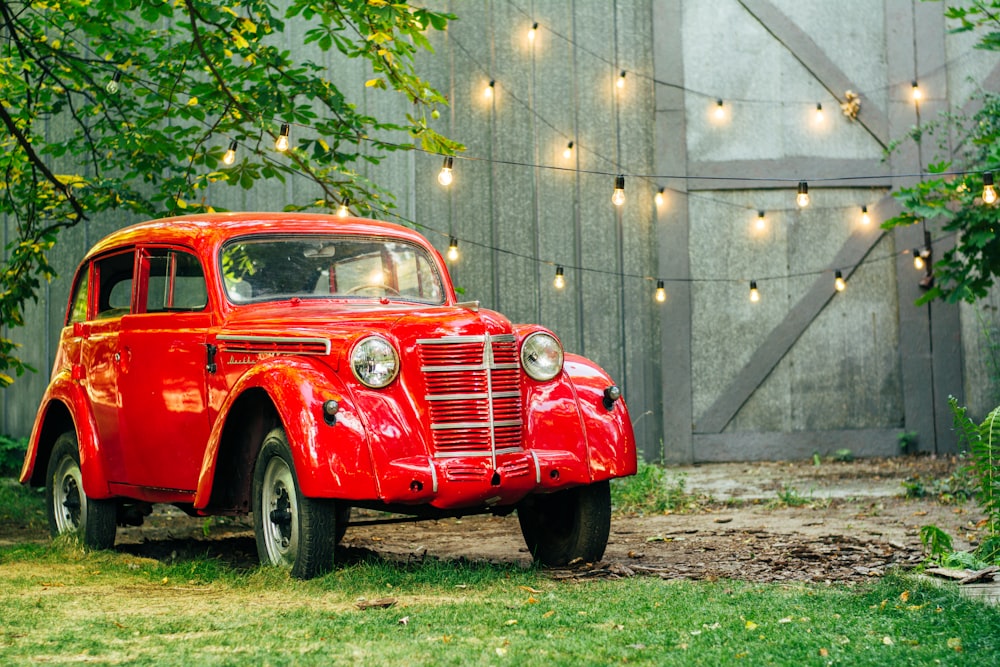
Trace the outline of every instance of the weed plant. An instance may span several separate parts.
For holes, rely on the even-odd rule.
[[[27,438],[16,439],[5,435],[0,435],[0,478],[5,477],[14,477],[18,476],[24,459],[27,446]]]
[[[692,511],[702,504],[707,503],[711,499],[701,498],[688,492],[686,488],[686,476],[682,473],[674,475],[669,473],[663,466],[640,461],[635,476],[613,479],[611,483],[612,505],[616,510],[628,513],[643,514],[661,514],[667,512],[679,512]]]

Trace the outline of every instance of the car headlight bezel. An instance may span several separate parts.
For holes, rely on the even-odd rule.
[[[378,335],[370,335],[360,340],[353,346],[350,356],[350,367],[355,378],[364,386],[375,389],[381,389],[392,383],[398,375],[400,366],[399,355],[394,345],[385,337]]]
[[[538,382],[547,382],[557,377],[562,370],[564,361],[564,354],[560,341],[553,335],[544,331],[537,331],[528,335],[522,342],[519,356],[522,367],[527,375]]]

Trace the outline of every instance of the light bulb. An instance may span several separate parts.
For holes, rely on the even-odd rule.
[[[565,285],[564,270],[562,266],[557,266],[554,279],[553,284],[556,289],[563,289]]]
[[[912,99],[916,102],[922,100],[922,91],[919,85],[917,80],[913,80],[911,85],[912,95]]]
[[[918,270],[923,270],[926,266],[926,264],[920,248],[914,248],[912,252],[913,252],[914,258],[913,260],[914,268]]]
[[[846,287],[846,283],[844,279],[840,270],[836,270],[834,284],[836,291],[843,291]]]
[[[861,206],[861,222],[865,225],[869,225],[871,221],[870,215],[866,205]]]
[[[655,298],[657,302],[662,303],[666,301],[666,294],[664,282],[663,280],[657,280]]]
[[[664,195],[665,188],[660,187],[654,196],[654,201],[657,206],[662,206],[665,200]]]
[[[495,86],[495,80],[490,80],[484,90],[484,96],[488,99],[493,97],[494,90]]]
[[[119,82],[120,82],[122,76],[122,72],[120,70],[116,70],[113,75],[111,79],[106,85],[105,89],[107,93],[113,95],[118,93],[120,88]]]
[[[225,153],[223,157],[223,163],[226,165],[230,165],[234,164],[236,157],[236,152],[238,145],[237,140],[232,140],[227,151]]]
[[[750,301],[754,303],[758,302],[760,299],[760,295],[758,290],[756,281],[751,279],[750,284]]]
[[[570,141],[567,145],[563,152],[563,157],[568,160],[572,157],[573,153],[574,146],[574,142]]]
[[[808,206],[810,202],[810,197],[808,193],[808,184],[804,181],[799,181],[798,190],[796,198],[796,202],[798,206],[803,208]]]
[[[759,209],[756,222],[756,228],[762,232],[766,227],[766,218],[765,211]]]
[[[721,98],[716,100],[716,107],[714,112],[715,116],[718,120],[723,120],[725,117],[725,108],[723,100]]]
[[[275,149],[280,152],[288,151],[289,145],[289,139],[290,127],[288,123],[283,123],[281,126],[280,132],[275,142]]]
[[[816,103],[815,119],[816,123],[822,123],[824,119],[824,115],[822,105],[821,103]]]
[[[621,70],[617,80],[616,85],[618,89],[623,89],[625,86],[626,72],[625,70]]]
[[[625,195],[624,188],[625,176],[620,174],[616,178],[614,192],[612,196],[612,201],[615,206],[622,206],[625,202]]]
[[[533,42],[535,38],[537,30],[539,26],[538,22],[534,22],[532,26],[528,32],[528,37],[529,41]]]
[[[451,236],[447,253],[447,259],[450,261],[457,261],[459,257],[458,246],[458,240],[456,237],[452,237]]]
[[[994,184],[993,172],[985,172],[983,175],[983,179],[984,185],[982,197],[984,203],[988,205],[992,205],[996,203],[998,199],[997,193]]]
[[[453,156],[446,156],[444,159],[443,165],[438,175],[438,180],[441,185],[447,187],[453,182]]]
[[[344,218],[349,216],[350,210],[349,212],[348,201],[345,199],[341,204],[337,212],[338,217]]]

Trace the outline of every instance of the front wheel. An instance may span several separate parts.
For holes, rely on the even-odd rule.
[[[529,550],[536,561],[547,566],[561,566],[578,559],[587,562],[598,562],[603,556],[610,532],[611,506],[609,481],[603,481],[549,494],[528,496],[518,507],[517,513],[522,533]]]
[[[283,428],[275,428],[266,435],[255,465],[253,483],[253,515],[258,555],[262,564],[289,568],[293,577],[307,579],[323,574],[332,567],[335,546],[338,536],[337,526],[338,510],[335,501],[308,498],[303,496],[299,487],[289,447]]]
[[[46,506],[50,532],[53,537],[66,533],[77,533],[85,546],[95,549],[111,549],[115,541],[117,509],[115,501],[90,499],[84,491],[77,440],[74,433],[68,432],[59,436],[54,445],[48,464],[46,480]]]

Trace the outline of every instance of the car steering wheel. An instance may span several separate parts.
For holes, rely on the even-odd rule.
[[[347,290],[344,294],[351,295],[366,290],[381,290],[385,293],[395,296],[399,296],[400,292],[394,288],[385,284],[362,284]]]

